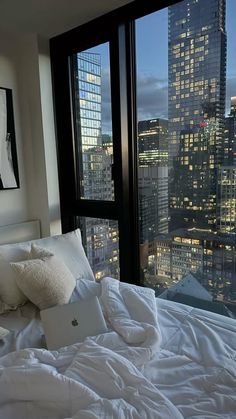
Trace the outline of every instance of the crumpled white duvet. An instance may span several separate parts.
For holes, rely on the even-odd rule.
[[[111,331],[93,338],[88,338],[82,343],[69,346],[56,351],[48,351],[44,349],[26,349],[6,355],[0,359],[0,419],[39,419],[66,418],[137,419],[153,418],[168,419],[178,419],[183,417],[177,408],[143,375],[142,371],[158,350],[161,342],[161,338],[157,316],[155,296],[153,290],[128,286],[110,278],[104,278],[100,285],[81,280],[78,292],[81,298],[91,294],[100,296],[100,300]]]

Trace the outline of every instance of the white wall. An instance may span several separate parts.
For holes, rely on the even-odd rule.
[[[11,88],[13,92],[13,98],[16,138],[20,183],[20,189],[4,191],[0,191],[0,226],[39,218],[43,236],[60,233],[60,218],[55,139],[53,115],[51,81],[48,43],[38,39],[36,35],[32,34],[27,35],[0,33],[0,86]]]
[[[51,69],[49,43],[46,39],[38,38],[39,56],[39,72],[40,80],[41,104],[43,128],[43,132],[45,155],[46,175],[48,198],[48,202],[50,230],[50,235],[61,233],[61,226],[59,202],[59,196],[58,173],[57,166],[56,143],[54,121],[53,105],[52,90]]]
[[[17,76],[17,69],[15,63],[15,49],[13,41],[11,37],[4,34],[0,33],[0,87],[12,88],[13,92],[13,101],[15,121],[15,128],[17,145],[18,163],[21,188],[16,190],[12,190],[0,191],[0,225],[12,224],[12,223],[25,220],[29,218],[29,215],[27,201],[27,189],[25,168],[22,143],[23,143],[20,114],[18,85]]]

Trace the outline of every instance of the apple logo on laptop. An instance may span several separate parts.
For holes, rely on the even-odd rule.
[[[73,326],[78,326],[78,322],[77,319],[74,318],[71,323]]]

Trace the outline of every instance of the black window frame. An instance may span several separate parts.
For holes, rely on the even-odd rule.
[[[81,216],[117,220],[119,229],[120,280],[143,286],[143,280],[140,267],[139,242],[138,182],[136,99],[135,33],[135,19],[139,18],[177,3],[182,0],[160,0],[157,2],[132,1],[127,5],[67,32],[51,39],[50,44],[54,100],[58,163],[62,232],[65,233],[77,227],[76,218]],[[115,139],[113,143],[114,157],[114,168],[113,172],[115,189],[115,201],[96,201],[78,198],[78,188],[76,170],[76,152],[73,117],[72,113],[73,103],[70,57],[74,54],[105,42],[109,42],[110,48],[111,90],[113,135]]]

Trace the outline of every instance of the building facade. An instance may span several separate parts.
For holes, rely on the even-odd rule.
[[[224,130],[225,96],[226,62],[225,4],[225,0],[209,0],[206,5],[205,0],[185,0],[169,8],[169,35],[168,70],[169,81],[168,90],[169,138],[169,158],[170,202],[172,225],[183,227],[183,224],[177,224],[181,218],[185,218],[189,225],[201,226],[207,224],[213,226],[216,221],[216,180],[215,171],[222,161],[222,149]],[[188,192],[182,188],[178,189],[178,183],[180,186],[183,173],[189,186]],[[192,207],[206,209],[196,223],[196,210]],[[210,180],[204,187],[204,192],[199,190],[200,186],[209,175]],[[201,155],[205,150],[209,150],[206,158]],[[194,140],[190,147],[190,139]],[[186,202],[188,206],[186,215]],[[185,213],[181,216],[182,209]]]
[[[224,140],[223,153],[223,164],[228,166],[229,165],[236,165],[236,95],[235,97],[231,97],[231,106],[229,115],[225,118]]]
[[[187,274],[191,272],[196,275],[198,275],[199,281],[212,295],[214,299],[236,302],[236,242],[234,236],[221,235],[197,229],[179,229],[167,235],[160,235],[157,240],[156,273],[155,287],[161,291],[166,288],[179,281]]]
[[[144,120],[138,122],[138,152],[139,166],[142,167],[156,166],[161,167],[168,165],[168,122],[166,119],[156,118],[158,119]]]
[[[159,119],[144,120],[138,122],[138,161],[139,165],[138,170],[139,206],[140,249],[141,259],[141,267],[149,272],[153,270],[153,264],[148,262],[154,257],[156,250],[156,239],[159,233],[168,233],[168,154],[168,120],[157,118]]]
[[[230,165],[232,166],[221,166],[218,170],[218,177],[217,175],[218,183],[217,205],[218,219],[218,230],[222,233],[232,234],[236,235],[236,166]]]

